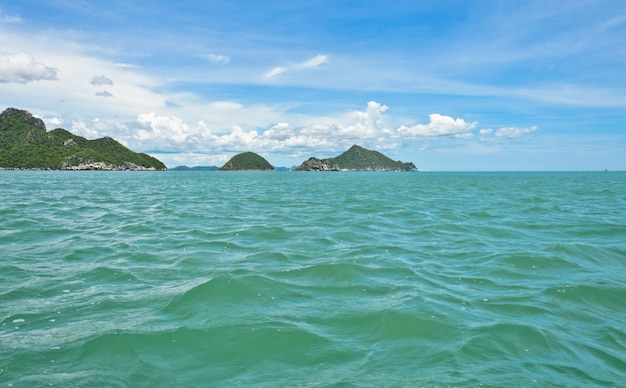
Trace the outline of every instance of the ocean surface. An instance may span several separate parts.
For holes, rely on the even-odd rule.
[[[626,383],[626,172],[545,173],[446,173],[142,172],[0,171],[0,387],[150,387],[154,386],[441,387],[623,387]]]

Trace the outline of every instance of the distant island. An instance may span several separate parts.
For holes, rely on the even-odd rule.
[[[253,152],[245,152],[236,155],[233,157],[221,167],[218,169],[221,171],[274,171],[274,167],[265,159],[259,155]]]
[[[274,167],[261,156],[252,152],[246,152],[236,155],[221,167],[211,166],[200,166],[196,167],[178,166],[169,171],[173,171],[281,171],[418,171],[417,167],[411,162],[394,161],[380,152],[366,149],[357,145],[353,145],[352,147],[337,157],[323,159],[311,157],[303,162],[300,166],[291,168],[281,167]]]
[[[418,171],[415,165],[411,162],[394,161],[388,157],[377,151],[368,150],[357,145],[353,145],[352,147],[337,157],[324,159],[312,157],[302,163],[295,171]]]
[[[198,166],[190,167],[186,166],[182,165],[184,166],[179,166],[169,169],[169,171],[218,171],[219,167],[215,166]]]
[[[167,170],[166,166],[159,160],[146,154],[133,152],[112,138],[108,137],[91,140],[73,134],[62,128],[57,128],[47,133],[44,122],[40,119],[32,116],[28,111],[9,108],[0,114],[0,169],[78,170]]]

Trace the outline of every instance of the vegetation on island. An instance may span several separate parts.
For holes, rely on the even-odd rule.
[[[322,159],[312,157],[302,163],[295,171],[342,171],[346,170],[351,171],[419,171],[412,162],[407,162],[395,161],[377,151],[368,150],[357,145],[353,145],[352,147],[337,157]]]
[[[146,154],[134,152],[110,137],[89,140],[83,137],[75,135],[64,129],[58,128],[47,132],[44,122],[40,119],[32,116],[28,111],[9,108],[0,114],[0,168],[7,169],[58,169],[95,170],[166,170],[166,166],[159,160]]]
[[[236,155],[233,157],[221,167],[218,169],[221,171],[274,171],[274,167],[265,159],[259,155],[253,152],[245,152]]]

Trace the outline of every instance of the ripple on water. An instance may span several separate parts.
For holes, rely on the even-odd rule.
[[[626,371],[625,288],[626,280],[624,231],[626,175],[500,173],[340,174],[169,173],[143,174],[36,172],[0,172],[0,188],[5,196],[0,205],[0,352],[2,381],[15,386],[151,386],[248,385],[443,386],[568,386],[591,385],[619,386]]]

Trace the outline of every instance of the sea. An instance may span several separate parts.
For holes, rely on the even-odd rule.
[[[626,387],[626,172],[192,172],[0,171],[0,387],[482,387]]]

